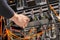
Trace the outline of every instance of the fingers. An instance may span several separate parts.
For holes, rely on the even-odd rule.
[[[26,21],[30,21],[30,19],[26,16],[22,14],[18,14],[24,18],[29,19]]]
[[[21,14],[19,16],[18,14],[16,18],[13,18],[15,23],[19,26],[23,28],[27,27],[28,24],[30,20],[28,17]]]
[[[24,23],[25,21],[24,26],[24,27],[28,27],[27,26],[29,22],[29,19],[25,18],[24,19]]]
[[[19,14],[22,18],[28,22],[31,20],[26,16],[22,14]]]

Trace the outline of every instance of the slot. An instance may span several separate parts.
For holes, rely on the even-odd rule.
[[[36,11],[34,10],[39,10],[41,8],[35,8],[32,10]]]
[[[25,12],[30,12],[32,10],[25,10]]]

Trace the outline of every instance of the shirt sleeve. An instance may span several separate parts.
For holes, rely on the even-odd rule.
[[[0,15],[3,16],[8,19],[12,17],[13,17],[14,13],[14,11],[8,4],[6,0],[0,0]]]

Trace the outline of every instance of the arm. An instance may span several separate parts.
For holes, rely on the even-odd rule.
[[[25,28],[27,25],[29,21],[29,18],[21,14],[20,15],[14,12],[11,8],[7,3],[6,0],[0,0],[0,15],[5,17],[5,18],[9,19],[19,26]]]
[[[8,5],[6,0],[0,0],[0,15],[3,16],[8,19],[12,17],[13,17],[14,13],[15,13],[13,9]]]

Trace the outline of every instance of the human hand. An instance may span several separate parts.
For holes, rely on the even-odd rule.
[[[11,20],[16,24],[21,27],[24,28],[27,26],[29,21],[30,21],[28,17],[23,15],[24,14],[17,14],[15,13],[13,17],[9,19]]]

